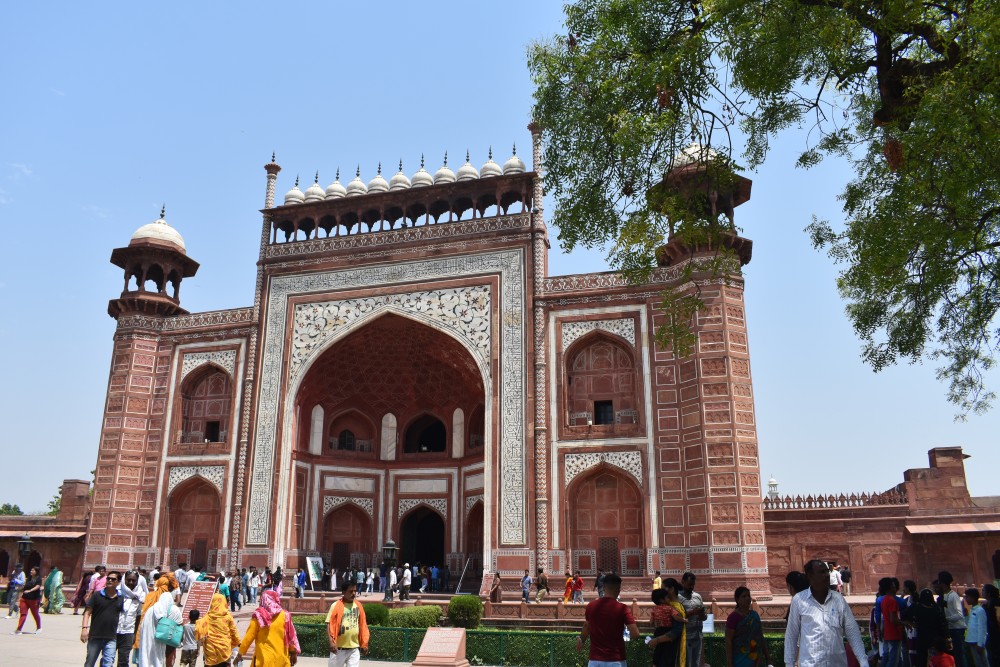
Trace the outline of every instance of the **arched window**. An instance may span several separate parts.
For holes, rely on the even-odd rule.
[[[567,367],[567,404],[569,425],[628,425],[638,423],[638,399],[636,393],[636,376],[632,352],[621,343],[599,334],[584,339],[576,346],[570,347]]]
[[[182,387],[182,403],[181,410],[182,420],[180,442],[185,443],[221,443],[228,442],[228,432],[231,415],[231,382],[228,374],[214,366],[207,366],[188,377]]]
[[[344,429],[338,434],[337,441],[337,450],[354,451],[356,447],[356,438],[354,433],[348,429]]]

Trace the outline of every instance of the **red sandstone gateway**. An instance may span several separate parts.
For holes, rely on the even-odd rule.
[[[706,304],[693,323],[699,344],[682,360],[654,344],[662,289],[680,283],[683,268],[716,251],[669,239],[650,284],[633,286],[613,272],[552,277],[546,273],[549,239],[542,215],[541,147],[535,134],[532,172],[519,158],[427,171],[361,180],[293,188],[275,205],[279,165],[268,163],[257,281],[245,309],[189,314],[180,305],[180,283],[198,271],[178,232],[162,218],[138,229],[127,246],[113,250],[112,262],[124,270],[124,291],[108,305],[117,327],[83,563],[117,568],[186,562],[214,571],[277,564],[292,572],[315,554],[337,569],[378,566],[382,547],[390,538],[400,545],[399,562],[448,565],[454,586],[461,574],[485,587],[496,570],[514,587],[522,571],[615,571],[626,577],[625,591],[645,591],[653,570],[672,576],[692,569],[704,594],[727,600],[739,584],[766,599],[790,567],[824,554],[853,566],[856,592],[906,563],[919,568],[912,543],[925,521],[912,519],[906,503],[870,508],[784,507],[771,500],[765,533],[742,274],[736,264],[726,284],[696,266],[691,282]],[[985,580],[984,554],[1000,545],[984,536],[968,566],[969,549],[951,549],[940,566]],[[726,214],[749,198],[750,182],[741,178],[733,192],[715,193]],[[752,242],[730,233],[723,238],[743,264],[750,261]],[[663,187],[702,187],[695,164]],[[925,475],[959,474],[939,457]],[[823,534],[810,523],[822,515],[837,518]],[[997,522],[996,507],[979,518]],[[961,511],[972,514],[966,492]]]

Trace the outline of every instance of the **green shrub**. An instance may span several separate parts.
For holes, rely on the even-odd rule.
[[[437,625],[440,617],[440,608],[434,605],[423,605],[421,606],[407,607],[390,609],[388,613],[388,624],[391,627],[410,628],[425,628],[432,627]]]
[[[364,603],[363,605],[368,625],[384,626],[389,625],[389,610],[385,605],[377,603]]]
[[[474,629],[478,627],[482,616],[483,608],[483,604],[480,598],[475,595],[459,595],[451,598],[448,609],[448,618],[453,626],[469,629]]]

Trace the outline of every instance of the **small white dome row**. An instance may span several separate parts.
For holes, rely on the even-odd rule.
[[[526,169],[524,162],[516,155],[516,144],[511,157],[501,166],[493,161],[492,148],[489,152],[488,161],[478,170],[470,163],[468,151],[465,163],[459,167],[457,174],[448,167],[448,157],[445,153],[443,166],[436,171],[433,176],[424,168],[424,159],[422,155],[420,169],[410,178],[403,173],[401,159],[399,165],[399,171],[387,182],[382,175],[381,163],[379,163],[377,175],[366,185],[360,177],[360,166],[357,170],[355,178],[348,183],[346,187],[340,182],[340,170],[337,170],[335,181],[324,189],[319,185],[317,172],[314,182],[304,192],[299,189],[299,182],[297,177],[294,187],[285,194],[284,205],[315,202],[330,199],[393,191],[500,176],[523,173]]]

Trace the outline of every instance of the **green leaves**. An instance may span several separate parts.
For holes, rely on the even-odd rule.
[[[725,231],[688,193],[652,191],[673,168],[673,157],[692,141],[716,150],[725,169],[736,170],[738,159],[752,169],[766,161],[772,139],[791,128],[808,127],[811,141],[794,165],[809,169],[827,156],[850,160],[856,177],[843,188],[844,223],[813,222],[808,229],[814,244],[842,266],[838,284],[847,303],[846,312],[863,344],[863,357],[876,371],[899,361],[937,360],[951,399],[963,413],[986,409],[993,396],[981,382],[1000,339],[996,318],[1000,292],[1000,3],[857,0],[582,0],[567,7],[567,33],[530,47],[529,64],[537,86],[534,116],[545,132],[547,181],[558,205],[554,219],[567,250],[578,244],[609,249],[611,264],[637,281],[648,275],[664,237],[676,233],[686,240]],[[684,350],[684,325],[698,306],[696,294],[664,296],[672,324],[657,332],[664,342]]]

